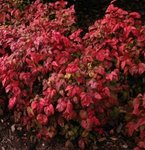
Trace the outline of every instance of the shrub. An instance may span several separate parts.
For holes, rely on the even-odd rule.
[[[105,125],[109,125],[112,121],[112,117],[116,119],[121,110],[119,109],[129,105],[131,99],[144,92],[141,88],[144,77],[145,69],[144,56],[145,58],[144,45],[145,31],[140,21],[140,16],[137,12],[129,13],[111,5],[107,9],[105,17],[101,20],[96,21],[94,25],[90,27],[88,32],[82,39],[80,36],[81,30],[76,28],[73,6],[69,8],[65,8],[67,2],[59,1],[55,3],[43,4],[37,0],[22,11],[15,7],[15,5],[6,3],[3,4],[6,8],[11,6],[14,7],[7,12],[7,9],[2,9],[3,16],[9,16],[1,20],[0,35],[0,81],[8,96],[8,107],[13,113],[13,118],[16,123],[21,123],[29,131],[35,129],[38,138],[43,137],[49,139],[53,138],[56,134],[60,134],[70,141],[77,139],[79,146],[83,149],[90,140],[95,142],[95,136],[99,134],[103,134],[103,129]],[[141,78],[139,83],[132,88],[130,81],[130,77],[137,79]],[[10,11],[13,16],[8,15]]]
[[[145,28],[140,21],[140,15],[135,12],[129,13],[111,5],[107,9],[104,19],[96,22],[93,26],[90,27],[89,31],[84,38],[86,44],[84,52],[85,56],[84,59],[85,59],[84,63],[90,63],[93,69],[97,66],[102,67],[104,71],[102,75],[101,79],[105,79],[104,82],[109,88],[111,92],[115,93],[115,96],[119,103],[117,110],[120,115],[121,111],[126,112],[126,117],[127,127],[128,131],[127,131],[130,136],[134,134],[139,138],[135,138],[138,143],[138,147],[145,148],[144,143],[145,145],[144,138],[144,103],[145,85],[144,87],[145,81],[145,52],[144,50]],[[114,113],[110,113],[114,116],[116,112],[112,112]],[[102,105],[104,106],[107,104],[106,102]],[[97,76],[96,73],[93,72],[94,75]],[[133,111],[131,114],[132,108],[133,106]],[[139,137],[137,136],[139,132]]]

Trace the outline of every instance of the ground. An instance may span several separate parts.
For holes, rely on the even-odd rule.
[[[61,147],[61,150],[74,150],[79,149],[75,146],[71,145],[68,147],[66,147],[66,145],[64,142],[63,137],[57,137],[51,141],[47,141],[35,139],[35,136],[32,136],[34,135],[24,131],[23,131],[21,127],[11,122],[9,116],[4,116],[6,117],[1,117],[0,122],[0,150],[59,150]],[[121,132],[123,131],[118,131],[121,133],[119,134],[113,133],[113,132],[109,135],[107,135],[98,139],[98,143],[97,141],[96,145],[90,145],[90,150],[109,150],[107,149],[116,150],[132,150],[133,148],[133,143],[131,139],[130,138],[126,139],[126,138]]]

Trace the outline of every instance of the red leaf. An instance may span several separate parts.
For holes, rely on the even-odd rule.
[[[80,95],[81,99],[81,102],[82,106],[88,106],[86,107],[90,106],[90,105],[93,101],[91,96],[84,92],[83,91]]]
[[[145,141],[140,141],[138,145],[140,146],[138,147],[145,149]]]
[[[79,69],[78,64],[78,60],[76,60],[72,63],[68,64],[67,68],[66,69],[66,73],[76,73]]]
[[[45,99],[41,98],[39,102],[39,106],[42,106],[43,107],[48,105],[48,103],[47,99]]]
[[[126,65],[126,61],[125,60],[121,62],[121,68],[124,69]]]
[[[8,93],[11,89],[11,85],[9,85],[11,84],[7,85],[5,89],[6,93]]]
[[[135,12],[131,12],[129,15],[130,17],[137,18],[137,19],[141,18],[141,15],[139,13]]]
[[[14,14],[16,18],[16,19],[20,19],[20,12],[18,8],[17,10],[15,10]]]
[[[98,93],[96,92],[94,95],[95,98],[99,100],[103,99],[102,98],[102,96]]]
[[[31,53],[31,59],[34,63],[38,63],[41,59],[42,61],[42,57],[43,58],[41,54],[36,53],[32,52],[34,53]]]
[[[65,64],[68,60],[68,56],[60,56],[61,58],[60,57],[58,61],[60,65]]]
[[[108,87],[105,87],[103,90],[103,91],[106,96],[110,96],[110,91]]]
[[[85,149],[85,143],[83,139],[80,139],[78,142],[80,149],[83,150]]]
[[[139,63],[138,68],[138,70],[139,74],[143,74],[145,71],[145,63]]]
[[[37,117],[38,122],[42,125],[46,125],[48,123],[48,119],[46,115],[42,114],[38,114]]]
[[[68,85],[66,88],[66,91],[68,91],[68,94],[66,94],[70,97],[73,97],[77,95],[75,94],[80,95],[81,89],[77,86]]]
[[[142,150],[138,147],[136,147],[132,150]]]
[[[128,135],[131,136],[132,136],[134,132],[137,128],[135,123],[131,122],[130,121],[127,125],[128,131]]]
[[[80,109],[79,115],[82,120],[85,119],[87,119],[88,115],[87,116],[87,111],[81,110]]]
[[[63,127],[64,127],[64,119],[61,117],[59,117],[57,121],[60,126]]]
[[[112,81],[117,80],[118,80],[118,75],[117,74],[118,70],[115,70],[110,73],[106,75],[106,79],[110,81],[114,80]]]
[[[133,26],[127,26],[125,27],[124,28],[124,32],[125,38],[128,38],[130,33],[131,33],[132,27]]]
[[[133,108],[134,108],[132,113],[136,115],[139,115],[140,111],[139,109],[140,103],[140,99],[139,98],[135,98],[133,101]]]
[[[91,118],[92,121],[95,126],[100,126],[101,124],[99,120],[99,119],[94,116],[94,117]]]
[[[13,109],[16,103],[16,97],[11,98],[9,99],[9,103],[8,107],[9,109]]]
[[[52,64],[52,66],[58,67],[59,66],[57,62],[55,61],[53,61]]]
[[[136,124],[136,127],[139,128],[141,126],[145,125],[145,119],[144,118],[140,118]]]
[[[68,47],[70,46],[70,40],[69,42],[68,38],[64,37],[62,39],[65,46]]]
[[[52,104],[51,104],[48,106],[44,107],[44,111],[47,116],[50,116],[54,114],[54,108]]]
[[[34,113],[31,107],[27,107],[27,111],[28,115],[30,118],[34,116]]]
[[[91,119],[87,118],[89,119],[83,120],[81,122],[81,126],[85,129],[89,131],[89,129],[90,131],[93,125],[91,121]]]
[[[38,105],[38,102],[37,101],[33,101],[31,104],[31,107],[33,111],[37,109]]]
[[[69,100],[67,103],[66,109],[63,114],[64,117],[68,120],[69,120],[73,119],[76,115],[75,111],[73,110],[73,106],[71,102]]]
[[[74,88],[73,87],[72,85],[68,85],[65,90],[66,91],[70,91]]]
[[[98,66],[100,67],[97,67],[96,72],[101,75],[104,75],[105,74],[105,70],[102,66]]]
[[[100,61],[104,61],[105,57],[105,50],[99,50],[96,55],[96,59]]]
[[[60,99],[59,98],[58,103],[56,107],[56,109],[60,112],[64,111],[67,105],[67,103],[64,99]]]
[[[51,99],[55,96],[56,92],[56,90],[51,88],[47,88],[47,89],[48,90],[44,91],[44,95],[48,95],[46,96],[49,97]]]

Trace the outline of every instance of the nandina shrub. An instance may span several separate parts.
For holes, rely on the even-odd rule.
[[[115,113],[120,113],[120,106],[124,106],[129,102],[131,98],[136,97],[139,92],[141,93],[145,92],[141,88],[144,77],[145,68],[144,59],[145,55],[144,48],[145,31],[139,19],[140,15],[137,13],[129,13],[111,5],[108,8],[105,16],[102,20],[96,21],[94,25],[89,28],[89,32],[82,38],[80,38],[81,30],[77,29],[75,25],[74,7],[65,8],[66,3],[62,0],[55,3],[43,4],[37,1],[27,7],[22,11],[17,10],[13,17],[9,17],[9,24],[7,19],[3,19],[0,29],[0,81],[8,96],[8,107],[13,113],[13,118],[17,123],[21,123],[28,130],[35,129],[37,133],[37,137],[43,137],[50,139],[60,133],[67,139],[71,140],[78,139],[79,146],[84,149],[86,143],[90,142],[98,134],[102,134],[104,125],[109,125]],[[132,89],[130,82],[130,76],[136,79],[141,78],[139,83]],[[120,96],[125,94],[127,95],[124,102]],[[3,13],[7,13],[7,9],[2,9]],[[13,9],[11,11],[16,8],[14,4]],[[8,3],[3,4],[7,6]]]
[[[75,30],[74,24],[75,20],[73,6],[67,9],[65,8],[66,2],[62,1],[54,3],[47,4],[43,4],[37,1],[35,3],[27,7],[24,12],[18,11],[18,16],[22,16],[19,18],[11,18],[8,26],[6,19],[2,20],[2,25],[0,29],[0,46],[1,44],[0,52],[1,56],[0,61],[1,78],[2,88],[4,88],[9,98],[9,108],[12,109],[15,105],[16,107],[14,114],[15,119],[19,121],[21,116],[23,115],[22,119],[24,123],[26,119],[29,114],[29,107],[27,108],[36,96],[39,100],[43,95],[43,82],[54,72],[58,73],[62,71],[73,58],[75,56],[71,56],[71,53],[77,54],[81,48],[77,42],[73,44],[65,35],[71,34],[73,30]],[[2,9],[3,13],[7,13],[6,9]],[[2,5],[6,6],[10,4],[4,3]],[[71,39],[75,38],[75,32]],[[40,114],[37,118],[40,118]]]
[[[69,120],[79,123],[79,120],[75,121],[77,112],[75,110],[79,112],[80,106],[73,106],[72,99],[80,91],[75,91],[82,88],[75,86],[73,95],[71,97],[70,94],[71,90],[76,82],[70,79],[71,75],[70,73],[76,72],[78,68],[74,66],[79,63],[79,59],[83,46],[79,37],[80,30],[76,30],[74,24],[75,20],[73,7],[66,9],[65,8],[66,3],[62,1],[54,3],[46,4],[45,5],[36,1],[35,3],[29,6],[22,12],[18,10],[16,15],[21,17],[11,17],[8,24],[6,19],[2,19],[2,25],[0,29],[1,58],[0,59],[0,78],[2,85],[8,96],[8,108],[12,111],[15,122],[23,124],[29,130],[35,127],[39,132],[38,137],[42,136],[48,138],[52,138],[56,133],[58,126],[63,127],[65,125],[70,128],[72,125]],[[95,117],[91,117],[92,121],[88,120],[87,122],[91,122],[91,127],[93,122],[100,123]],[[79,97],[73,99],[77,103]],[[7,13],[5,8],[2,13]],[[78,107],[78,109],[74,109],[73,107]],[[84,100],[86,99],[84,94]]]
[[[104,78],[104,84],[111,90],[110,94],[114,93],[117,100],[119,104],[116,110],[120,112],[122,111],[126,112],[126,118],[128,118],[129,113],[131,110],[133,105],[134,111],[138,111],[138,117],[137,115],[135,120],[134,115],[130,116],[130,122],[127,126],[129,130],[129,135],[131,135],[137,130],[140,134],[140,138],[138,139],[140,147],[144,148],[144,140],[143,142],[144,136],[144,112],[141,106],[140,109],[140,103],[142,103],[144,99],[143,97],[145,90],[144,84],[145,82],[145,50],[144,52],[145,43],[143,42],[145,38],[145,27],[141,25],[140,16],[139,14],[135,12],[129,13],[111,5],[107,9],[105,16],[103,20],[96,21],[94,25],[90,27],[89,32],[85,35],[84,39],[86,44],[83,53],[85,57],[83,55],[83,64],[90,64],[91,68],[95,69],[96,68],[103,67],[103,73],[99,74],[99,78],[103,80]],[[96,77],[97,75],[94,69],[92,74]],[[140,93],[140,94],[136,99],[135,97]],[[133,101],[133,104],[131,100],[135,98]],[[106,103],[102,105],[105,106]]]

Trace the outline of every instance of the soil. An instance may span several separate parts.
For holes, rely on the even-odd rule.
[[[62,137],[57,137],[51,141],[47,141],[35,139],[33,134],[23,131],[21,127],[15,124],[10,121],[9,114],[6,115],[8,116],[1,117],[0,120],[0,150],[60,150],[58,149],[65,150],[69,150],[73,149],[77,150],[76,144],[72,145],[72,146],[67,148],[65,145],[64,138]],[[85,2],[85,0],[75,0],[77,1],[72,0],[70,4],[74,3],[76,11],[78,26],[87,31],[88,26],[90,26],[97,19],[103,18],[106,9],[110,2],[110,0],[105,0],[98,4],[99,3],[93,3],[93,0],[88,6],[88,2]],[[107,149],[114,150],[132,150],[134,145],[134,142],[130,139],[122,134],[123,130],[122,128],[119,132],[112,131],[112,133],[98,139],[98,142],[94,145],[90,145],[88,149],[93,150],[109,150]],[[129,11],[129,12],[134,11],[139,11],[142,16],[142,20],[144,24],[145,22],[145,1],[137,0],[116,0],[118,1],[114,4],[117,6]]]
[[[66,147],[66,145],[63,137],[55,137],[53,140],[49,141],[36,139],[34,135],[30,133],[23,131],[23,130],[19,125],[11,123],[9,116],[5,116],[0,119],[0,150],[60,150],[61,147],[61,150],[79,150],[75,143],[70,145]],[[89,148],[86,149],[91,150],[109,150],[107,149],[116,150],[132,150],[134,145],[132,140],[128,138],[127,140],[126,137],[122,135],[121,130],[120,132],[121,134],[117,134],[114,132],[105,136],[98,139],[96,144],[89,145]]]

